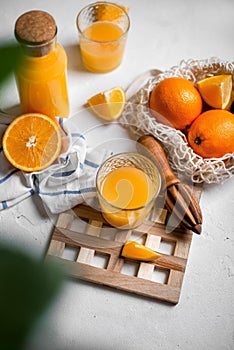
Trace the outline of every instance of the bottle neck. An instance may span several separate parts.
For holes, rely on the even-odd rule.
[[[20,44],[23,52],[26,56],[35,57],[40,57],[48,55],[49,53],[55,49],[57,41],[57,37],[55,36],[54,38],[47,42],[40,44],[31,43],[27,42],[22,42],[21,40]]]

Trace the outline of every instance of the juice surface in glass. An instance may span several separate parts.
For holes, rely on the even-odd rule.
[[[89,26],[84,30],[80,40],[80,46],[82,57],[83,62],[87,69],[91,71],[99,73],[103,73],[108,72],[113,70],[120,65],[123,55],[125,45],[126,37],[124,34],[122,29],[117,25],[113,23],[104,21],[97,21]]]
[[[56,48],[47,55],[39,57],[25,56],[22,68],[17,75],[17,82],[20,98],[22,113],[34,112],[41,113],[53,117],[57,116],[68,117],[69,113],[69,105],[67,85],[67,57],[65,51],[61,45],[56,44]]]
[[[130,166],[128,167],[121,167],[113,170],[106,175],[102,182],[100,191],[103,198],[100,202],[102,210],[102,213],[107,222],[116,227],[122,227],[126,228],[138,226],[148,214],[152,207],[155,194],[155,186],[147,174],[140,169]]]

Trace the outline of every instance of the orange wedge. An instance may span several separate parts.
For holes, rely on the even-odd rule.
[[[45,115],[34,113],[28,113],[15,118],[5,131],[2,142],[4,154],[10,163],[15,167],[26,172],[38,171],[46,168],[54,162],[60,153],[62,142],[62,138],[60,128],[55,120]]]
[[[105,120],[109,120],[109,121],[118,119],[121,115],[124,109],[126,101],[126,95],[124,90],[120,87],[116,87],[111,89],[97,94],[88,99],[88,104],[96,115]]]
[[[117,20],[123,16],[123,9],[127,14],[129,10],[129,8],[128,7],[114,3],[113,4],[103,3],[104,4],[99,4],[96,11],[96,19],[99,21],[113,21]]]
[[[161,254],[158,253],[149,248],[148,248],[141,244],[135,241],[128,240],[125,244],[122,250],[122,256],[130,259],[144,261],[152,261],[161,257]]]
[[[219,75],[206,78],[197,82],[197,87],[204,101],[211,107],[218,109],[229,109],[231,105],[232,95],[232,76],[227,74],[228,75],[222,74],[224,75]]]

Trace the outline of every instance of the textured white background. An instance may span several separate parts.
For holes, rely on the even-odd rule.
[[[209,350],[232,350],[234,345],[234,210],[234,177],[221,185],[204,186],[201,202],[204,219],[202,236],[194,235],[180,301],[176,307],[115,291],[111,289],[77,281],[68,281],[61,294],[47,314],[30,340],[26,350],[52,349],[109,350],[177,349],[190,350],[204,349]],[[131,25],[125,55],[122,64],[116,71],[103,75],[89,73],[82,67],[79,50],[75,20],[78,12],[88,1],[29,0],[31,1],[1,0],[0,39],[13,39],[14,23],[18,16],[24,12],[33,9],[41,9],[50,12],[56,20],[59,29],[58,40],[66,49],[69,61],[68,81],[72,115],[79,110],[89,97],[98,92],[119,85],[125,88],[141,73],[152,68],[166,69],[177,64],[183,59],[199,59],[214,56],[233,61],[233,22],[234,0],[170,0],[150,0],[142,1],[126,0],[124,4],[130,8]],[[48,216],[39,199],[35,196],[11,209],[0,213],[0,238],[2,242],[17,245],[38,256],[43,256],[46,250],[55,217]],[[10,81],[0,93],[0,99],[10,107],[19,103],[14,81]],[[83,131],[86,127],[86,120],[80,116],[80,126]]]

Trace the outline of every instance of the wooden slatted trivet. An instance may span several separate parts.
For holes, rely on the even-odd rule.
[[[131,264],[132,262],[125,258],[121,257],[121,244],[123,244],[129,239],[136,240],[136,235],[141,238],[146,246],[154,250],[160,251],[165,244],[169,244],[171,248],[170,255],[182,258],[187,262],[188,256],[193,234],[192,232],[183,228],[175,228],[171,233],[166,233],[166,227],[165,223],[167,212],[164,208],[156,210],[156,222],[147,220],[140,226],[133,230],[121,230],[110,227],[103,218],[100,212],[88,206],[83,205],[79,205],[71,210],[60,214],[52,235],[47,254],[47,258],[56,257],[58,260],[66,269],[67,274],[73,277],[96,283],[105,285],[139,295],[149,297],[174,304],[178,303],[180,295],[185,272],[180,271],[173,269],[167,269],[159,268],[156,263],[140,262],[134,262],[136,267],[134,276],[125,273],[125,264]],[[104,266],[94,266],[93,261],[96,257],[104,257],[106,262]],[[158,281],[153,278],[156,271],[164,273],[166,277],[164,281]],[[65,249],[75,249],[75,254],[72,258],[64,256]],[[201,189],[198,185],[196,188],[196,195],[200,197]],[[153,218],[155,221],[155,214]]]

